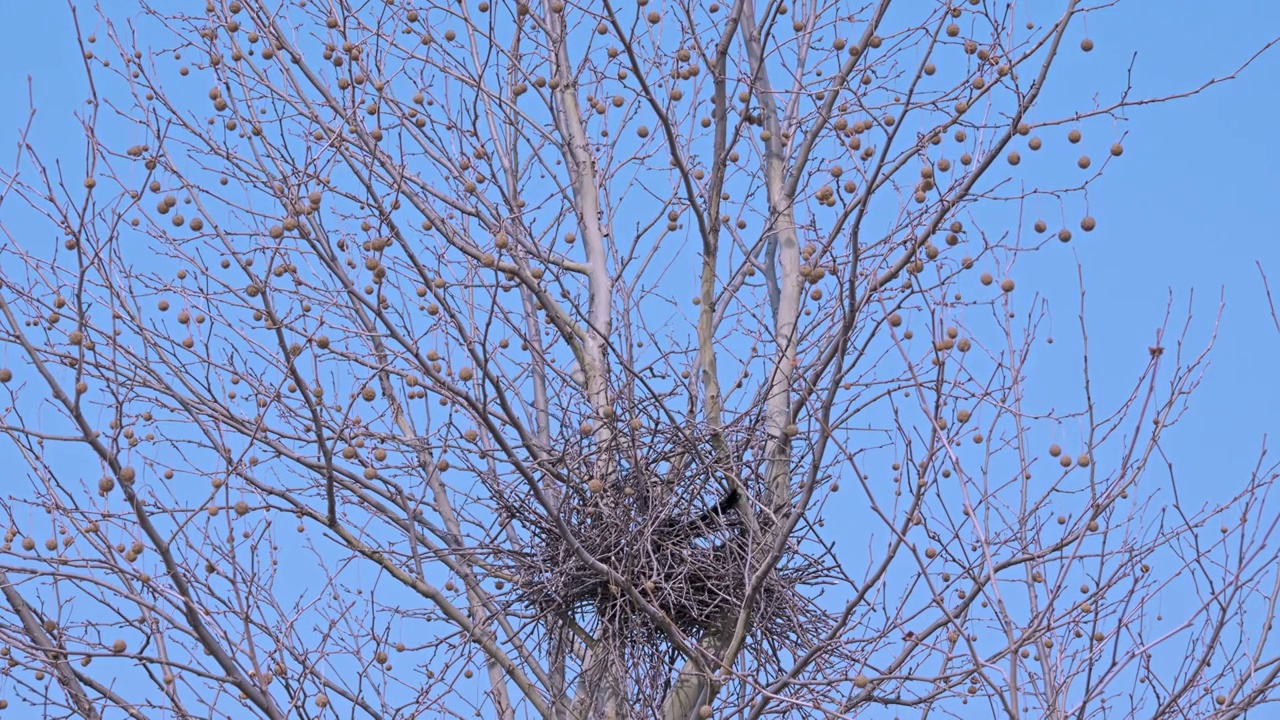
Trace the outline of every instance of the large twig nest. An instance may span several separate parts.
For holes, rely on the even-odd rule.
[[[637,598],[627,592],[626,584],[682,632],[696,636],[720,622],[737,620],[747,606],[749,585],[758,574],[761,578],[750,602],[750,627],[761,641],[774,634],[794,638],[805,631],[808,604],[796,588],[814,573],[813,563],[791,552],[775,567],[761,573],[768,549],[763,528],[750,533],[737,503],[721,503],[732,484],[747,504],[763,493],[761,477],[745,467],[719,468],[708,454],[706,438],[691,437],[687,429],[677,435],[629,445],[630,457],[612,456],[606,479],[593,485],[588,480],[568,484],[557,516],[531,504],[506,510],[529,530],[529,545],[516,560],[515,574],[522,597],[539,611],[590,625],[600,623],[635,640],[642,634],[662,643],[660,630]],[[600,476],[599,454],[564,459],[562,476],[584,479]],[[591,560],[605,565],[621,579],[613,582]],[[738,439],[735,458],[744,458],[743,438]]]

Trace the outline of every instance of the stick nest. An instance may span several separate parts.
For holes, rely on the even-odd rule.
[[[775,566],[764,570],[771,519],[755,502],[766,495],[762,475],[750,468],[748,440],[739,436],[727,456],[735,459],[731,468],[710,458],[708,441],[685,430],[631,444],[602,463],[600,451],[564,457],[557,474],[579,481],[565,483],[558,514],[552,515],[533,502],[505,509],[529,531],[527,549],[517,557],[513,574],[522,599],[541,612],[591,626],[600,623],[620,640],[632,645],[664,645],[669,625],[695,638],[721,622],[736,623],[749,604],[750,643],[789,644],[812,634],[820,623],[798,588],[818,572],[815,562],[790,549]],[[754,528],[742,513],[747,506],[755,512]],[[748,598],[748,587],[758,575],[755,596]]]

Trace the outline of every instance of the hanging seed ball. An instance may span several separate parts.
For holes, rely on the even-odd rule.
[[[1062,242],[1068,242],[1072,239],[1072,234],[1069,229],[1064,228],[1058,232],[1058,239]]]
[[[1034,225],[1035,232],[1040,233],[1046,232],[1047,228],[1047,224],[1042,220],[1037,220]]]
[[[1086,216],[1081,221],[1080,225],[1082,229],[1087,232],[1093,231],[1096,227],[1096,220],[1091,216]]]
[[[708,705],[703,705],[699,710],[699,714],[701,718],[710,718],[713,712],[712,706]]]
[[[127,647],[125,641],[121,639],[118,639],[113,642],[111,649],[113,653],[117,654],[121,654],[125,652]]]
[[[1011,279],[1007,278],[1002,281],[1000,286],[1003,292],[1008,293],[1013,291],[1015,287],[1015,282]]]
[[[1087,467],[1091,464],[1091,460],[1088,454],[1081,454],[1077,459],[1077,464],[1081,467]]]
[[[644,138],[648,137],[649,133],[649,129],[645,126],[640,126],[637,130],[637,134],[640,138]]]
[[[1068,134],[1068,140],[1073,144],[1078,143],[1082,139],[1082,135],[1080,131],[1076,129],[1072,129]]]
[[[902,325],[903,320],[900,314],[896,313],[892,313],[888,318],[888,323],[893,327],[898,327]]]
[[[1087,156],[1081,156],[1077,162],[1078,166],[1082,169],[1087,169],[1091,164],[1090,158]]]
[[[11,381],[13,377],[12,371],[8,368],[0,368],[0,383],[7,383]]]
[[[1057,457],[1061,455],[1062,451],[1061,447],[1056,443],[1050,445],[1049,450],[1049,454],[1053,457]]]
[[[1110,155],[1117,157],[1123,154],[1124,150],[1123,145],[1116,143],[1111,146],[1110,151]]]
[[[1086,38],[1081,41],[1080,47],[1082,51],[1086,52],[1090,52],[1094,47],[1094,43],[1090,38]]]
[[[1036,151],[1042,148],[1042,140],[1038,137],[1031,137],[1028,142],[1028,146],[1031,150]]]
[[[1013,151],[1008,154],[1007,159],[1010,165],[1017,166],[1020,162],[1020,155],[1017,151]]]
[[[603,487],[602,482],[598,478],[594,478],[588,482],[588,489],[593,493],[598,493],[602,491]]]
[[[984,286],[988,286],[992,284],[993,280],[993,276],[989,273],[984,272],[980,277],[980,281]]]

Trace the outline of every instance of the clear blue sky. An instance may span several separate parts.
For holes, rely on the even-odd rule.
[[[1181,432],[1203,450],[1180,458],[1188,469],[1201,465],[1216,477],[1237,475],[1253,464],[1263,434],[1280,432],[1274,399],[1280,398],[1280,340],[1266,313],[1257,262],[1280,284],[1280,201],[1280,135],[1269,126],[1280,99],[1274,88],[1280,73],[1280,51],[1272,51],[1253,65],[1241,79],[1212,89],[1197,97],[1130,111],[1124,154],[1089,191],[1089,212],[1100,220],[1098,230],[1071,243],[1084,265],[1089,308],[1091,350],[1099,373],[1104,390],[1110,374],[1121,388],[1140,367],[1172,291],[1178,311],[1186,310],[1189,291],[1195,290],[1196,317],[1208,326],[1221,294],[1227,300],[1211,371]],[[1280,4],[1259,0],[1214,3],[1131,0],[1088,18],[1088,34],[1097,44],[1092,54],[1066,53],[1051,82],[1042,116],[1107,101],[1122,87],[1130,58],[1135,56],[1133,78],[1136,96],[1178,92],[1227,72],[1280,30]],[[9,60],[0,67],[0,161],[12,168],[18,129],[26,122],[28,86],[40,113],[31,141],[41,150],[77,165],[84,151],[80,127],[71,114],[84,106],[84,77],[66,2],[1,2],[0,38]],[[1066,253],[1050,251],[1020,261],[1020,275],[1052,299],[1059,336],[1073,335],[1077,274]],[[1030,166],[1025,176],[1053,186],[1053,174]],[[87,31],[97,30],[93,10],[82,5],[81,20]],[[1074,346],[1065,342],[1054,349],[1073,368]],[[115,0],[102,0],[108,11]]]

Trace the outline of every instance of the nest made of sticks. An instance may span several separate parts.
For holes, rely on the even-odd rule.
[[[604,623],[609,631],[637,639],[663,640],[660,624],[643,605],[658,609],[664,619],[688,635],[699,635],[722,621],[734,622],[747,610],[748,586],[759,575],[761,579],[749,605],[750,630],[765,641],[802,635],[809,620],[808,603],[797,589],[813,572],[812,562],[791,553],[762,573],[768,549],[766,513],[756,512],[754,527],[743,516],[744,509],[764,494],[763,478],[740,461],[730,469],[695,451],[700,441],[685,430],[666,442],[649,442],[635,452],[610,464],[605,478],[589,490],[602,465],[598,455],[567,458],[563,466],[583,481],[568,487],[554,516],[533,505],[506,510],[529,530],[529,547],[515,558],[513,573],[521,598],[539,611],[589,624]],[[740,441],[736,458],[746,457]]]

